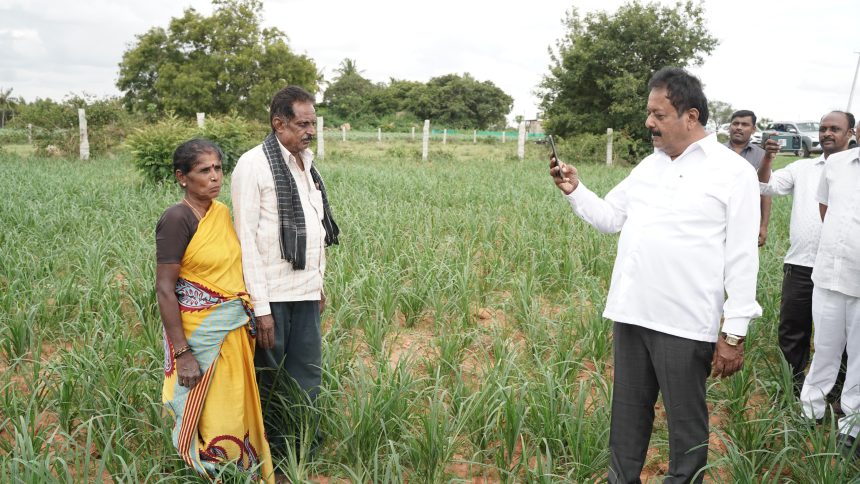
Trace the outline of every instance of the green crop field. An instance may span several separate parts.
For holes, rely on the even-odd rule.
[[[342,233],[341,245],[330,249],[326,286],[330,304],[324,316],[324,383],[318,402],[325,442],[315,460],[276,463],[295,482],[595,482],[606,472],[612,365],[611,323],[600,316],[615,254],[616,236],[601,235],[574,216],[548,176],[542,147],[529,143],[525,162],[515,158],[515,143],[434,142],[428,162],[420,162],[420,141],[343,141],[326,140],[327,157],[320,165]],[[181,198],[176,184],[147,185],[124,154],[87,161],[29,158],[8,151],[0,156],[0,363],[0,482],[206,482],[187,470],[170,444],[170,423],[163,417],[160,396],[163,372],[162,333],[154,289],[154,226],[163,209]],[[787,248],[789,198],[775,201],[769,240],[762,250],[758,297],[765,315],[751,326],[744,371],[724,381],[709,380],[712,430],[707,480],[715,482],[841,483],[859,479],[859,465],[838,458],[832,421],[816,428],[803,425],[775,339],[783,256]],[[660,408],[643,477],[656,480],[668,469],[668,443],[664,414]],[[626,175],[630,167],[580,166],[584,181],[602,195]],[[223,480],[242,483],[243,476],[231,474]],[[220,199],[229,203],[228,186]]]

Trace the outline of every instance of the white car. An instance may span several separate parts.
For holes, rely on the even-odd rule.
[[[805,158],[809,157],[810,153],[821,153],[822,149],[819,142],[819,123],[816,121],[777,121],[768,124],[767,130],[797,134],[801,137],[801,145],[799,150],[795,150],[795,155],[801,156]]]
[[[752,144],[761,145],[762,136],[761,132],[757,130],[751,135],[750,139],[750,143]]]

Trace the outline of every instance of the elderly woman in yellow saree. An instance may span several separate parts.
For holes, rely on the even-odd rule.
[[[253,473],[253,478],[273,483],[274,477],[268,442],[265,437],[258,389],[254,371],[255,324],[243,278],[240,247],[227,207],[216,200],[222,184],[222,151],[210,140],[194,139],[181,144],[174,153],[173,162],[176,177],[184,191],[182,200],[165,211],[156,227],[156,286],[158,302],[164,328],[165,374],[162,397],[168,413],[174,420],[173,443],[185,463],[203,475],[214,477],[218,475],[218,464],[233,463],[239,468]]]

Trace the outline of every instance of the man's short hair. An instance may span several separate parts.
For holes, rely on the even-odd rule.
[[[270,127],[275,117],[280,116],[284,118],[288,121],[292,119],[295,115],[293,108],[294,103],[299,102],[314,104],[315,100],[314,96],[300,86],[291,85],[282,89],[275,94],[271,102],[269,111],[270,115]]]
[[[841,114],[845,116],[848,122],[848,129],[854,129],[855,125],[855,118],[853,114],[849,112],[837,110],[835,110],[828,114],[838,113],[836,114]]]
[[[659,70],[653,74],[648,84],[649,90],[665,88],[667,92],[667,96],[679,116],[685,111],[694,108],[699,112],[699,121],[702,126],[706,126],[709,116],[707,99],[703,91],[701,81],[683,69],[679,68],[666,67]]]
[[[735,117],[751,117],[753,126],[756,126],[757,118],[754,112],[750,110],[739,110],[734,112],[731,116],[730,121],[734,121]]]

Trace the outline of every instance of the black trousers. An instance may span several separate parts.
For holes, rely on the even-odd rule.
[[[707,463],[709,429],[708,410],[706,404],[706,379],[710,373],[715,344],[682,338],[637,326],[616,322],[614,326],[614,377],[609,445],[610,449],[610,466],[608,480],[613,483],[639,483],[653,427],[654,408],[659,392],[663,396],[669,431],[670,464],[664,483],[702,482],[703,473],[693,478]]]
[[[286,450],[286,439],[291,439],[297,449],[302,430],[309,425],[316,427],[317,423],[309,409],[318,394],[321,381],[321,339],[319,301],[270,302],[272,314],[275,323],[274,348],[266,350],[257,347],[254,358],[263,411],[263,420],[273,457],[284,457]],[[313,427],[314,438],[319,439],[318,431]]]
[[[782,287],[782,297],[780,309],[780,322],[778,332],[779,346],[786,361],[790,367],[794,378],[794,396],[799,396],[805,377],[805,371],[810,359],[811,345],[813,328],[812,305],[813,282],[811,276],[813,269],[809,267],[785,263],[784,268],[784,275]],[[847,354],[843,353],[842,364],[833,389],[828,396],[828,401],[838,401],[841,390],[845,377],[845,369],[847,362]]]

